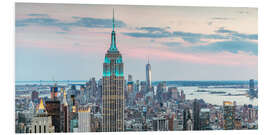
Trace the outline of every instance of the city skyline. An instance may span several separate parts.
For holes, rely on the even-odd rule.
[[[251,19],[247,26],[236,24],[248,21],[249,16],[235,22],[236,18],[255,13],[251,9],[241,10],[233,8],[165,7],[143,6],[89,5],[49,4],[27,4],[21,3],[16,5],[16,81],[20,76],[24,79],[36,77],[38,81],[15,82],[15,133],[57,133],[80,132],[108,132],[163,131],[221,130],[258,130],[258,92],[257,73],[258,49],[257,45],[258,35],[253,33],[256,29]],[[168,81],[172,80],[184,80],[188,78],[195,80],[215,78],[220,81]],[[208,17],[219,22],[207,22],[208,29],[201,25],[203,20]],[[111,8],[110,19],[101,16],[107,14],[106,8]],[[227,78],[233,80],[241,79],[250,81],[222,81]],[[46,76],[52,80],[47,83],[41,83]],[[85,77],[90,80],[68,81]],[[232,17],[227,25],[223,21],[227,22],[228,16]],[[174,24],[173,21],[179,21],[181,17],[181,23]],[[141,62],[143,67],[145,71],[140,71]],[[218,16],[208,16],[212,12]],[[59,76],[67,81],[59,81]],[[92,10],[96,12],[85,15]],[[121,12],[129,18],[122,17]],[[68,7],[69,11],[62,14]],[[137,16],[131,11],[137,11]],[[154,20],[156,16],[161,21]],[[236,11],[241,15],[235,16]],[[110,34],[106,32],[110,28]],[[147,56],[147,64],[144,62]],[[33,9],[35,13],[30,13]],[[214,25],[215,29],[210,29]],[[145,77],[140,77],[141,73]]]
[[[153,81],[162,80],[245,80],[253,78],[257,81],[258,76],[257,65],[258,61],[257,28],[257,8],[251,8],[178,7],[157,6],[128,6],[106,5],[80,5],[58,4],[30,4],[16,3],[16,30],[15,34],[16,52],[15,72],[16,76],[16,81],[21,80],[51,80],[53,76],[57,80],[88,80],[91,76],[98,79],[102,77],[102,62],[104,59],[104,54],[108,47],[110,37],[111,23],[111,9],[115,8],[117,15],[116,14],[117,43],[124,58],[122,63],[125,63],[125,77],[129,74],[133,75],[134,80],[145,80],[145,64],[147,64],[147,57],[150,57],[150,61]],[[72,8],[72,11],[62,12],[66,8]],[[156,17],[151,16],[154,12],[160,15]],[[144,19],[135,19],[139,17]],[[242,23],[242,21],[250,23]],[[132,15],[125,15],[133,13]],[[202,14],[200,17],[198,13]],[[149,19],[150,16],[154,18]],[[195,19],[198,21],[191,21]]]

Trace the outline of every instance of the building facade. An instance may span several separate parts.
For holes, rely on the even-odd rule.
[[[33,117],[31,124],[30,133],[54,133],[55,131],[55,129],[52,123],[52,117],[48,115],[47,111],[43,103],[43,99],[41,99],[36,114],[37,112],[37,115]]]
[[[103,115],[102,124],[102,131],[105,132],[115,132],[124,131],[124,66],[122,60],[122,56],[118,50],[116,46],[116,38],[114,28],[114,12],[113,14],[113,29],[111,35],[111,44],[105,56],[105,60],[103,64],[103,73],[102,102],[102,117]]]
[[[223,115],[224,123],[224,129],[226,130],[230,130],[234,129],[235,125],[234,127],[235,115],[235,107],[232,102],[228,101],[224,101],[223,104],[224,117]]]
[[[91,110],[89,106],[85,107],[82,107],[78,109],[78,132],[91,132]]]
[[[169,129],[169,124],[167,119],[165,118],[159,118],[155,117],[155,119],[154,117],[152,122],[153,128],[153,130],[156,131],[168,131]]]

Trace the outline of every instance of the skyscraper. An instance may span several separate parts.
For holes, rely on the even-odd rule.
[[[249,82],[249,88],[250,90],[254,90],[255,88],[254,83],[254,79],[250,79]]]
[[[155,131],[168,131],[168,120],[166,118],[162,117],[154,117],[152,123],[154,132]]]
[[[194,127],[193,125],[194,129],[195,130],[199,130],[200,128],[200,116],[199,118],[200,110],[200,104],[198,100],[196,98],[193,103],[193,117],[194,123],[193,121]]]
[[[224,129],[226,130],[230,130],[234,129],[235,112],[235,107],[232,102],[228,101],[224,101],[223,103],[224,117]]]
[[[66,97],[66,91],[64,90],[63,98],[62,111],[62,120],[61,124],[63,124],[63,128],[62,131],[65,132],[69,132],[69,111],[68,107],[69,108]]]
[[[78,131],[81,132],[91,132],[91,110],[90,106],[84,106],[78,109]]]
[[[34,90],[34,92],[33,90],[31,96],[32,102],[37,103],[38,103],[39,97],[39,92],[38,92]]]
[[[61,131],[60,122],[60,110],[61,112],[60,104],[60,100],[58,100],[57,96],[58,91],[58,87],[56,85],[56,83],[54,87],[51,87],[51,99],[47,100],[46,103],[46,109],[48,113],[48,115],[52,117],[52,124],[55,128],[55,132],[59,132]]]
[[[146,65],[146,82],[147,90],[148,92],[151,88],[151,65],[149,64],[149,60],[148,58],[148,63]]]
[[[55,128],[52,123],[52,116],[49,116],[43,103],[43,98],[42,100],[41,98],[40,103],[37,109],[37,115],[33,117],[32,122],[31,120],[31,124],[30,133],[51,133],[55,132]]]
[[[192,116],[192,112],[190,111],[193,111],[188,108],[185,108],[183,111],[183,130],[193,130],[193,125]]]
[[[111,132],[124,131],[124,77],[124,71],[122,59],[122,56],[118,50],[116,46],[116,38],[114,28],[115,27],[114,22],[114,11],[113,14],[113,29],[111,35],[111,44],[105,56],[105,60],[103,64],[103,76],[102,99],[102,103],[103,107],[102,114],[103,117],[102,122],[102,131],[105,132]]]
[[[210,126],[210,109],[206,108],[202,108],[200,111],[200,130],[210,130],[211,129]]]
[[[132,82],[133,81],[132,77],[133,76],[129,74],[128,77],[128,82]]]

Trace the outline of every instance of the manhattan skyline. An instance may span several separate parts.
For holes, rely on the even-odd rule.
[[[16,54],[15,59],[15,69],[16,81],[23,80],[51,80],[53,76],[57,80],[87,80],[91,77],[102,78],[102,63],[105,51],[110,43],[111,21],[111,9],[114,8],[116,13],[117,44],[124,58],[122,63],[125,63],[125,77],[129,74],[133,75],[135,80],[145,80],[145,64],[147,64],[147,57],[149,57],[152,70],[152,81],[163,80],[246,80],[251,78],[258,79],[258,46],[257,23],[257,8],[251,8],[189,7],[154,6],[128,6],[106,5],[32,4],[16,3],[16,15],[15,48]],[[73,10],[65,10],[68,8]]]

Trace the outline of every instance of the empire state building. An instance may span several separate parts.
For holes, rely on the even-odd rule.
[[[112,21],[113,25],[111,36],[111,42],[110,47],[105,55],[105,60],[103,64],[103,77],[102,98],[102,117],[103,115],[102,124],[102,131],[105,132],[115,132],[124,131],[124,78],[122,56],[118,50],[116,46],[116,37],[114,29],[115,28],[114,21],[114,10],[113,12],[113,17]]]

